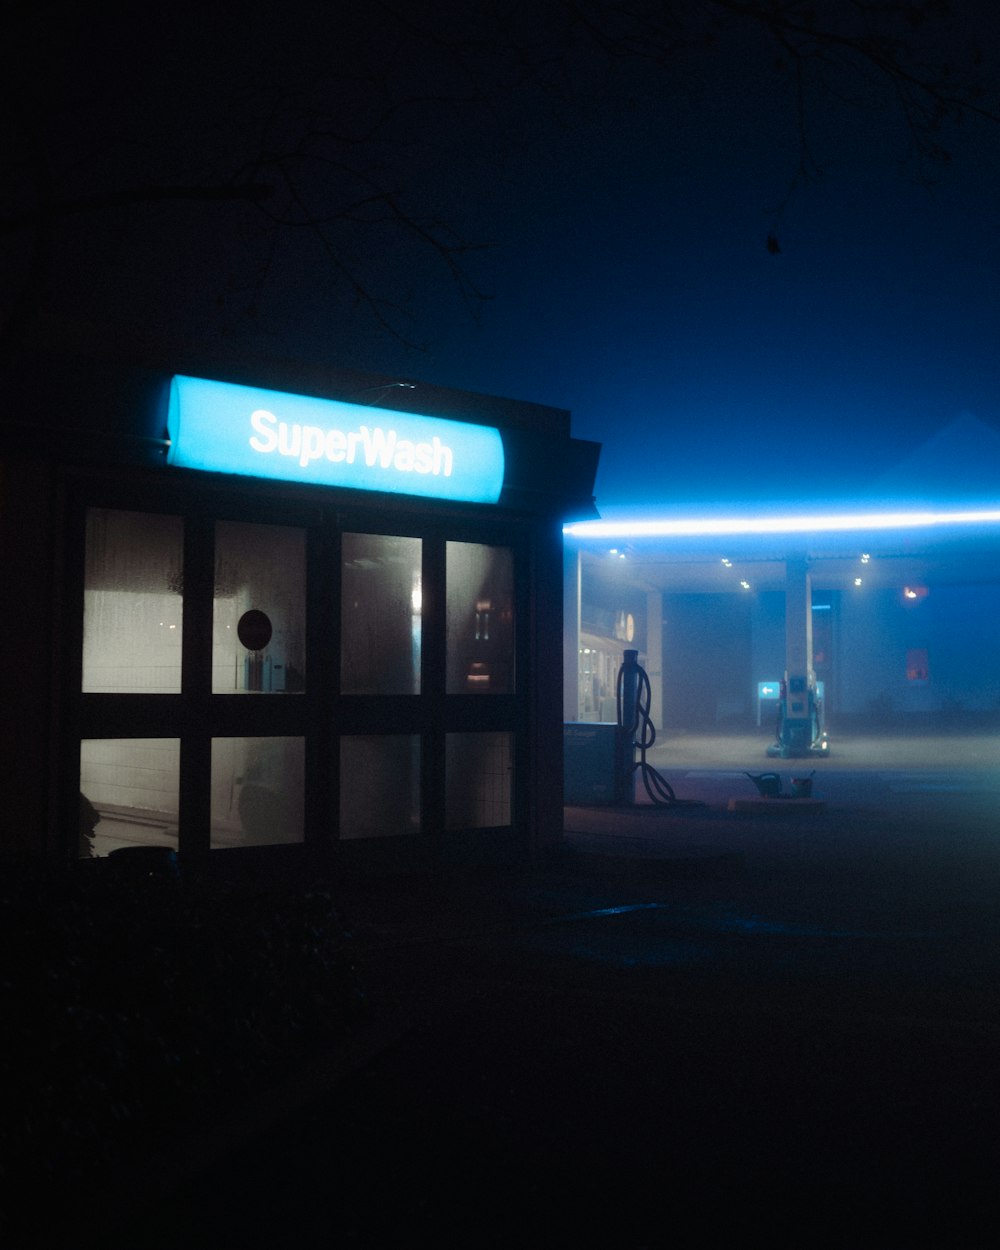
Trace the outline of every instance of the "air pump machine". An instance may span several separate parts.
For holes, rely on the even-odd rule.
[[[634,774],[639,771],[648,797],[654,806],[701,806],[700,801],[678,800],[671,786],[646,760],[646,752],[655,743],[656,731],[650,716],[651,689],[648,676],[638,663],[638,651],[625,649],[616,684],[617,721],[615,768],[615,802],[628,805],[635,802],[635,787]],[[638,749],[638,761],[635,754]]]

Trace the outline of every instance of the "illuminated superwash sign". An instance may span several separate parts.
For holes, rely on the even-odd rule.
[[[504,474],[504,449],[499,431],[490,427],[177,375],[172,379],[168,417],[168,463],[177,467],[337,487],[411,495],[466,502],[495,503],[500,497]]]

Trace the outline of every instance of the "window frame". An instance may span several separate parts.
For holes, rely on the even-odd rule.
[[[302,737],[305,741],[304,845],[331,854],[340,846],[339,738],[361,734],[416,734],[420,742],[420,839],[433,844],[445,836],[445,740],[448,733],[509,732],[512,736],[511,825],[496,830],[506,834],[525,821],[531,679],[529,633],[530,524],[523,518],[499,511],[486,518],[469,506],[382,506],[368,498],[365,506],[286,486],[251,488],[157,479],[148,481],[84,481],[66,499],[66,625],[62,657],[61,748],[58,766],[66,854],[74,853],[81,739],[170,737],[181,740],[177,839],[181,858],[190,863],[209,855],[212,739],[228,737]],[[183,519],[182,690],[177,694],[83,693],[82,686],[85,520],[90,507],[177,515]],[[306,690],[282,695],[212,692],[212,657],[216,521],[298,526],[306,531]],[[344,532],[419,538],[422,542],[421,683],[419,695],[346,695],[340,690],[342,542]],[[514,597],[513,690],[503,695],[446,691],[446,544],[453,541],[511,548],[513,556]],[[215,850],[212,855],[243,853]]]

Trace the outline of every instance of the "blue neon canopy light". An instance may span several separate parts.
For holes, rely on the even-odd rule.
[[[503,486],[505,461],[502,439],[496,428],[348,403],[176,375],[172,380],[168,416],[168,463],[177,467],[312,484],[476,503],[497,503]]]

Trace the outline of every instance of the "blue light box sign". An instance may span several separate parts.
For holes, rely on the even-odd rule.
[[[182,376],[172,378],[168,415],[168,463],[177,467],[328,486],[478,503],[497,503],[503,484],[505,461],[501,435],[494,428],[348,403]]]

